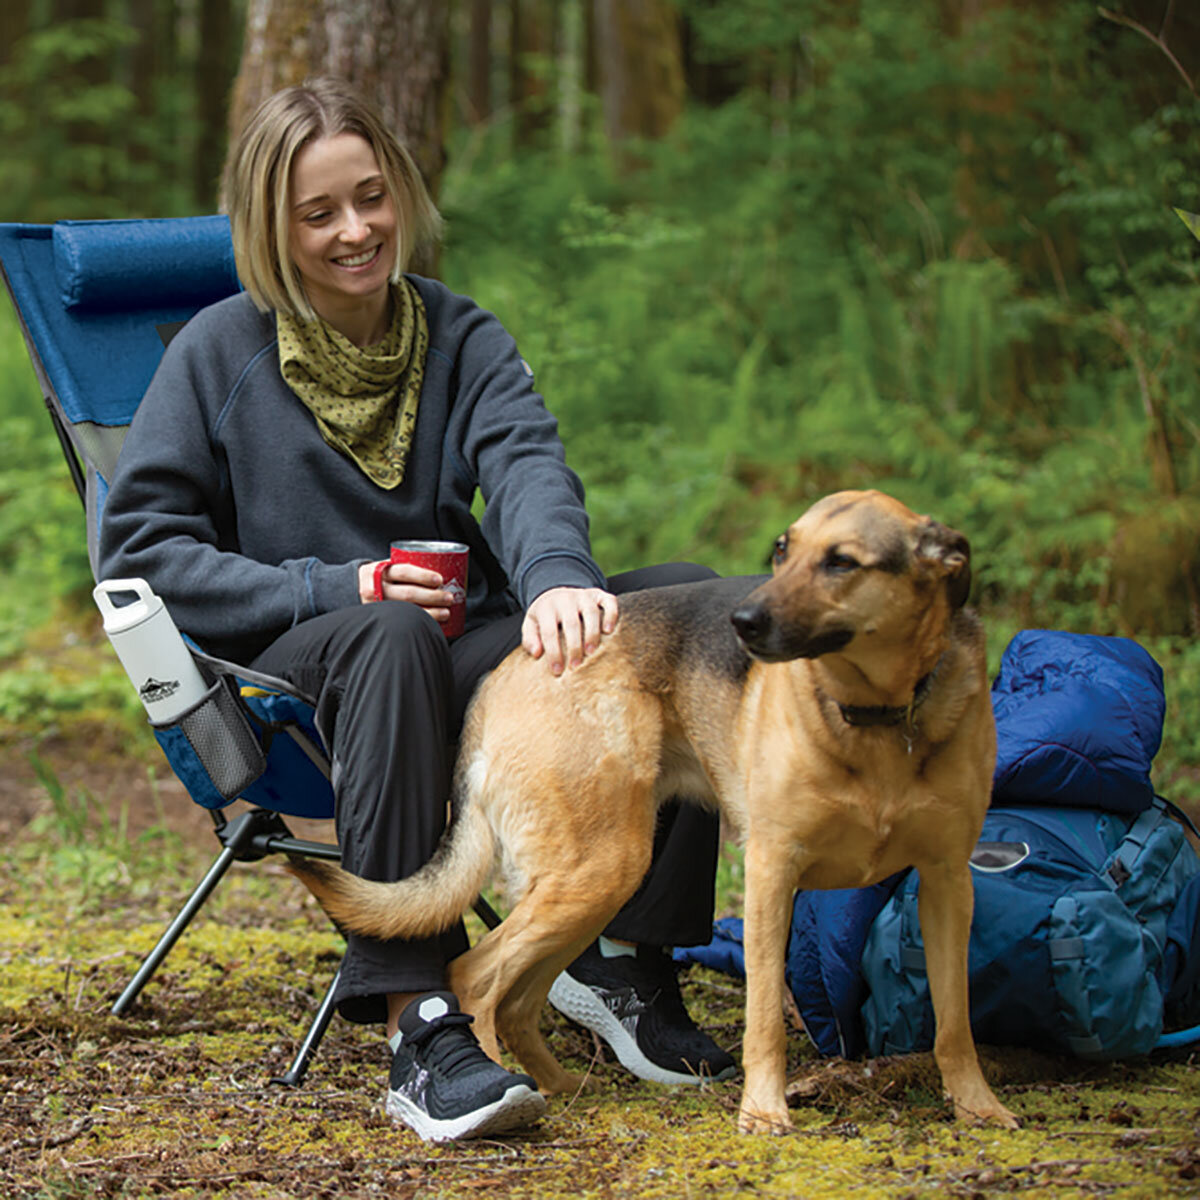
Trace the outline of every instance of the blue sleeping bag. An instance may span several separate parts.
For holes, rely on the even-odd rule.
[[[1109,886],[1108,862],[1155,800],[1149,772],[1160,743],[1165,707],[1161,668],[1142,647],[1127,639],[1033,630],[1020,633],[1006,648],[992,694],[999,743],[990,816],[976,858],[989,862],[985,842],[1027,847],[1004,872],[981,866],[976,875],[976,911],[971,956],[983,973],[972,977],[972,1011],[1006,1014],[1014,1010],[1001,985],[1008,971],[1027,973],[1034,961],[1048,981],[1054,973],[1050,948],[1076,945],[1063,931],[1063,912],[1091,920],[1088,937],[1103,941],[1110,923],[1062,897],[1065,890]],[[904,872],[869,888],[799,893],[795,900],[786,967],[789,984],[814,1044],[823,1053],[851,1057],[870,1051],[924,1048],[931,1029],[923,976],[923,953],[914,919],[916,872]],[[1099,949],[1154,980],[1135,980],[1141,1004],[1120,1035],[1105,1035],[1115,1054],[1142,1051],[1161,1028],[1166,996],[1178,1021],[1200,1010],[1200,984],[1191,936],[1200,919],[1200,867],[1175,821],[1156,822],[1155,864],[1156,884],[1153,931],[1136,961],[1113,945]],[[998,1038],[996,1020],[985,1029],[996,1040],[1071,1050],[1100,1045],[1053,1015],[1055,997],[1047,988],[1034,1005],[1016,1015]],[[741,921],[718,921],[711,945],[676,950],[676,957],[742,974]],[[1085,999],[1089,985],[1079,963],[1058,964],[1059,976],[1071,975]],[[1095,952],[1089,970],[1112,974]],[[984,946],[978,935],[983,926],[992,937]],[[1050,911],[1060,900],[1056,927]],[[1138,879],[1124,890],[1137,893]]]
[[[1020,632],[1007,646],[991,691],[998,738],[992,805],[1046,804],[1136,815],[1148,807],[1154,795],[1149,772],[1160,745],[1165,709],[1162,669],[1142,647],[1130,639],[1033,630]]]

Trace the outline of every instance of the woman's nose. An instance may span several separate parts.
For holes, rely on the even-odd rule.
[[[369,232],[369,227],[356,210],[350,208],[344,215],[340,232],[342,239],[351,242],[357,242],[363,240]]]

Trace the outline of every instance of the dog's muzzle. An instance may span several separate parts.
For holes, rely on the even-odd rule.
[[[761,661],[772,662],[788,661],[800,658],[816,658],[843,648],[853,639],[853,630],[833,630],[814,635],[808,631],[799,631],[776,621],[765,604],[757,603],[740,605],[731,615],[731,622],[740,641],[748,653]]]
[[[738,637],[747,650],[752,652],[766,641],[770,633],[773,623],[764,605],[742,605],[731,614],[731,621]]]

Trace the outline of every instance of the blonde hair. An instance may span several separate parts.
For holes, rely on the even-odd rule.
[[[397,252],[390,278],[396,283],[415,253],[437,241],[443,223],[412,157],[375,112],[341,80],[318,77],[274,93],[260,105],[229,149],[223,177],[222,206],[230,217],[236,268],[246,290],[260,310],[281,310],[297,318],[311,321],[315,315],[289,251],[291,174],[296,154],[311,141],[350,132],[369,143],[378,161],[386,189],[397,216]]]

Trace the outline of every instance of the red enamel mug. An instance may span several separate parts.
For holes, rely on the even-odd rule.
[[[383,573],[391,563],[410,563],[437,572],[443,579],[442,589],[453,594],[455,598],[449,606],[449,619],[439,624],[448,639],[462,634],[464,628],[467,590],[468,548],[464,543],[423,540],[401,540],[390,543],[390,559],[376,564],[374,574],[375,596],[377,600],[383,600]]]

